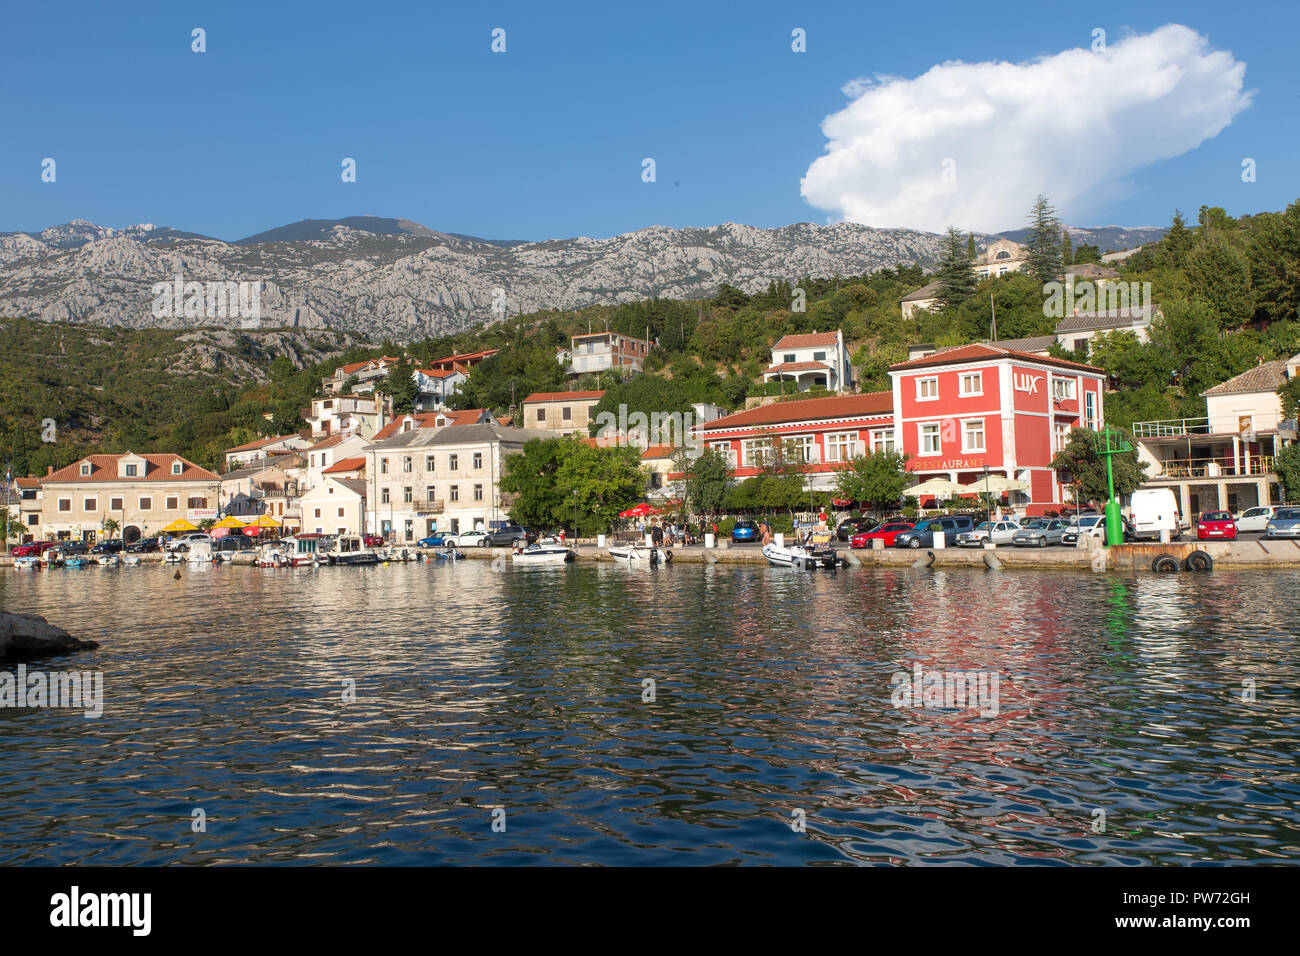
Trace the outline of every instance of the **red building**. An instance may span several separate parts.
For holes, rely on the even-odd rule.
[[[1097,428],[1103,420],[1104,371],[1087,365],[985,345],[975,344],[942,351],[891,367],[895,435],[899,449],[909,456],[907,467],[922,481],[939,476],[966,485],[992,473],[1029,484],[1029,492],[1012,492],[1011,503],[1028,514],[1039,514],[1064,502],[1064,490],[1049,466],[1056,451],[1063,447],[1073,427]]]
[[[696,426],[696,434],[705,446],[728,452],[737,480],[758,474],[761,457],[771,454],[773,437],[795,442],[807,467],[807,487],[819,490],[831,489],[834,482],[834,472],[851,459],[877,449],[893,450],[893,400],[890,391],[778,402],[742,411]]]

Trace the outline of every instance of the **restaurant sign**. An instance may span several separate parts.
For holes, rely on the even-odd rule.
[[[216,519],[219,513],[217,509],[190,509],[187,513],[187,518],[192,521],[197,520]]]
[[[919,472],[946,471],[967,471],[984,469],[988,459],[984,456],[971,456],[973,457],[955,458],[939,460],[925,459],[913,459],[908,462],[908,470]]]

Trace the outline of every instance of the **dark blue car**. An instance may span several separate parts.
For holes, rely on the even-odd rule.
[[[444,540],[447,536],[447,532],[439,532],[422,539],[417,542],[417,546],[422,547],[440,547],[444,546]]]
[[[731,533],[732,542],[756,541],[759,536],[758,528],[755,522],[750,520],[743,520],[736,523]]]

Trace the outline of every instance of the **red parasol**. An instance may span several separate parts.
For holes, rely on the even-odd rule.
[[[643,502],[626,511],[621,512],[619,516],[624,518],[637,517],[643,517],[654,514],[659,514],[661,510]]]

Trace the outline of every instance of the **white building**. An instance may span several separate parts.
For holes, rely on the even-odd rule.
[[[311,407],[303,410],[302,417],[311,424],[311,437],[316,440],[322,439],[335,435],[359,434],[362,438],[368,438],[380,430],[392,418],[392,401],[388,396],[377,393],[373,395],[341,395],[313,398]]]
[[[781,338],[772,348],[772,363],[764,373],[764,381],[791,381],[801,392],[817,385],[839,392],[850,391],[853,386],[852,372],[849,356],[840,329],[833,332],[789,335]]]
[[[365,528],[363,523],[366,515],[366,481],[353,479],[325,478],[322,482],[300,498],[301,514],[301,531],[308,533],[331,534],[360,534],[371,529]]]

